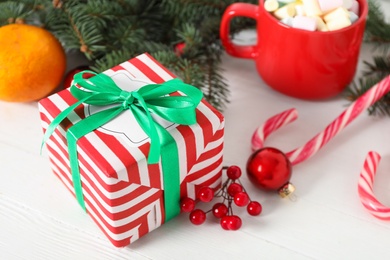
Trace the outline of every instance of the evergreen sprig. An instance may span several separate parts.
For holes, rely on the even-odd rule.
[[[379,54],[372,56],[372,62],[364,61],[365,69],[362,73],[362,77],[358,78],[358,83],[354,82],[348,87],[346,94],[347,99],[353,101],[357,99],[377,83],[390,74],[390,24],[385,22],[385,17],[378,3],[374,0],[368,0],[369,10],[365,33],[365,38],[366,42],[372,43],[374,48]],[[390,116],[390,95],[389,93],[384,96],[368,109],[369,114],[374,115],[386,115]]]
[[[369,3],[369,9],[368,18],[366,23],[365,38],[368,42],[374,43],[375,47],[384,52],[385,54],[389,50],[390,46],[390,24],[386,22],[384,14],[379,3],[374,0],[369,0],[368,5]]]
[[[201,89],[205,94],[206,99],[219,109],[223,109],[228,101],[229,91],[222,72],[221,63],[222,48],[219,38],[219,25],[224,10],[235,0],[83,0],[28,0],[8,1],[0,0],[0,26],[12,23],[26,23],[38,25],[50,31],[60,40],[67,51],[79,50],[90,62],[90,67],[97,72],[101,72],[143,52],[148,52],[184,81]],[[231,30],[233,33],[244,28],[255,25],[253,20],[242,18],[232,20]],[[243,2],[257,4],[257,0],[239,0]],[[185,46],[182,50],[178,50],[178,44]]]

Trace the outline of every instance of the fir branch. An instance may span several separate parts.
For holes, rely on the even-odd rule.
[[[33,13],[33,10],[23,3],[14,1],[8,1],[4,2],[1,2],[0,5],[0,26],[7,25],[5,24],[20,23],[24,23],[24,21],[27,17]]]
[[[103,18],[91,14],[91,6],[88,1],[87,3],[83,3],[75,4],[76,1],[70,1],[65,3],[61,9],[65,14],[68,20],[67,24],[70,25],[71,34],[68,33],[62,37],[59,35],[65,43],[65,45],[71,47],[69,48],[74,48],[78,47],[82,53],[84,53],[87,58],[91,60],[102,55],[106,50],[103,44],[103,36],[102,31],[105,27],[105,23]]]
[[[193,50],[197,50],[197,49],[203,42],[198,29],[191,23],[183,23],[181,30],[175,30],[177,38],[178,38],[177,43],[184,42],[186,45],[186,49],[189,51]]]
[[[185,21],[190,23],[194,23],[198,24],[206,17],[213,16],[217,16],[221,15],[223,11],[227,6],[226,1],[214,0],[163,0],[162,3],[167,14],[179,21]],[[198,15],[202,13],[202,16]]]
[[[228,96],[229,93],[228,86],[223,77],[223,72],[221,68],[221,63],[212,59],[209,59],[209,65],[205,68],[209,71],[205,74],[206,76],[206,87],[207,88],[203,87],[206,99],[215,106],[215,108],[222,111],[226,106],[229,101]]]
[[[131,50],[119,50],[117,51],[113,51],[107,54],[101,58],[96,60],[95,61],[93,65],[91,67],[92,70],[98,73],[100,73],[117,65],[125,61],[130,57],[131,57],[135,56],[135,52],[134,54]],[[128,58],[123,58],[126,57]]]
[[[351,101],[358,99],[362,95],[385,77],[390,75],[390,55],[388,52],[390,49],[390,24],[385,22],[385,17],[378,3],[374,0],[369,0],[369,12],[366,25],[365,38],[366,41],[374,43],[375,48],[383,50],[381,56],[376,55],[372,57],[373,62],[364,61],[365,69],[362,74],[362,77],[358,78],[358,83],[354,82],[349,86],[346,92],[346,98]],[[390,116],[390,94],[388,93],[379,100],[368,109],[369,115],[386,115]]]
[[[384,14],[379,3],[374,0],[368,0],[369,7],[368,18],[366,23],[365,36],[366,41],[374,43],[376,48],[381,50],[385,53],[389,52],[390,46],[390,24],[386,22]]]
[[[386,57],[380,56],[374,56],[373,58],[374,62],[372,63],[365,61],[364,62],[366,69],[367,70],[363,71],[363,76],[368,77],[376,75],[379,78],[383,78],[389,74],[390,74],[390,55]]]
[[[163,65],[177,75],[180,74],[181,67],[179,65],[181,57],[178,55],[167,46],[165,45],[161,47],[163,48],[157,48],[153,51],[150,45],[148,48],[152,51],[148,52],[157,60]],[[152,46],[154,45],[153,43]]]
[[[111,40],[104,42],[109,50],[113,50],[125,48],[130,49],[138,48],[138,46],[145,40],[147,32],[143,28],[138,26],[131,21],[126,19],[122,21],[118,21],[115,26],[107,32],[108,37],[106,38]]]
[[[80,50],[91,62],[91,68],[97,72],[101,72],[144,52],[148,52],[185,82],[195,85],[205,93],[205,98],[220,110],[226,102],[229,92],[221,70],[221,62],[222,48],[219,38],[219,26],[224,9],[237,0],[79,0],[31,0],[9,1],[0,0],[0,26],[6,24],[19,21],[39,25],[50,31],[60,40],[67,51]],[[232,33],[254,25],[255,21],[247,18],[237,18],[232,21],[231,26]],[[184,50],[179,53],[175,48],[178,43],[185,45]],[[257,0],[240,0],[244,2],[257,4]]]

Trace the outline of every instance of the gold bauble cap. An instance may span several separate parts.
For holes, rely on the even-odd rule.
[[[278,191],[279,195],[283,198],[285,198],[291,195],[295,190],[295,186],[289,182],[287,183],[281,187]]]

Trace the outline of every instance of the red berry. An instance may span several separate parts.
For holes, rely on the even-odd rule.
[[[197,197],[200,201],[205,202],[209,202],[213,199],[214,195],[214,191],[209,187],[201,187],[197,193]]]
[[[247,193],[243,192],[241,192],[237,193],[234,197],[234,202],[237,206],[242,207],[246,206],[249,202],[249,197]]]
[[[212,210],[213,214],[216,218],[221,218],[227,215],[228,211],[228,207],[225,204],[221,203],[217,203],[213,206]]]
[[[204,223],[206,219],[206,215],[204,211],[200,209],[196,209],[192,211],[189,216],[190,221],[195,225],[200,225]]]
[[[184,52],[185,46],[186,48],[186,43],[184,42],[182,42],[175,45],[175,52],[177,56],[181,56]]]
[[[235,215],[227,215],[222,218],[220,222],[221,227],[226,230],[238,230],[242,225],[242,223],[241,218]]]
[[[243,191],[243,189],[241,185],[237,183],[232,183],[232,185],[231,183],[227,189],[228,194],[233,197],[238,193]]]
[[[237,230],[242,226],[242,222],[241,218],[235,215],[232,215],[230,219],[229,220],[229,229],[232,230]]]
[[[229,167],[228,167],[227,171],[227,175],[229,179],[234,180],[239,179],[241,175],[241,171],[240,167],[234,165]]]
[[[225,230],[229,230],[229,222],[230,216],[225,216],[221,218],[220,223],[221,227]]]
[[[250,215],[255,216],[260,215],[260,214],[262,211],[262,207],[260,203],[256,201],[251,201],[247,206],[247,211]]]
[[[192,199],[188,197],[183,197],[185,198],[181,199],[180,203],[180,207],[183,212],[191,212],[195,207],[195,201]]]

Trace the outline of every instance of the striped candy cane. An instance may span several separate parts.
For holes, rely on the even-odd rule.
[[[264,146],[264,142],[265,140],[268,136],[270,134],[281,127],[292,122],[296,120],[298,116],[298,114],[297,110],[293,108],[285,111],[272,117],[267,120],[264,124],[257,128],[252,137],[252,150],[254,151],[259,149],[263,147]]]
[[[384,220],[390,220],[390,208],[385,206],[377,200],[373,192],[373,185],[376,172],[380,159],[380,155],[377,153],[372,151],[368,153],[368,154],[364,163],[362,171],[361,171],[358,183],[358,193],[362,204],[371,214],[379,219]]]
[[[314,137],[301,147],[287,153],[286,154],[293,166],[311,157],[337,134],[356,118],[360,113],[368,108],[390,91],[390,76],[388,76],[374,86],[353,103],[321,132]],[[377,200],[373,192],[373,184],[377,166],[380,160],[380,155],[375,152],[369,152],[364,164],[363,169],[360,175],[358,185],[358,191],[360,199],[364,207],[374,216],[383,220],[390,220],[390,208],[383,205]],[[263,147],[265,139],[273,132],[283,126],[297,119],[297,112],[294,108],[285,111],[270,118],[253,133],[252,140],[252,149],[257,150]]]
[[[321,132],[314,137],[301,147],[287,153],[286,154],[293,166],[311,157],[337,134],[356,118],[359,114],[367,109],[388,92],[390,91],[390,76],[388,76],[374,86],[352,104]],[[290,109],[274,116],[269,119],[255,131],[252,137],[252,149],[255,150],[262,148],[264,146],[264,142],[268,135],[279,128],[293,121],[297,118],[297,113],[295,109]]]

